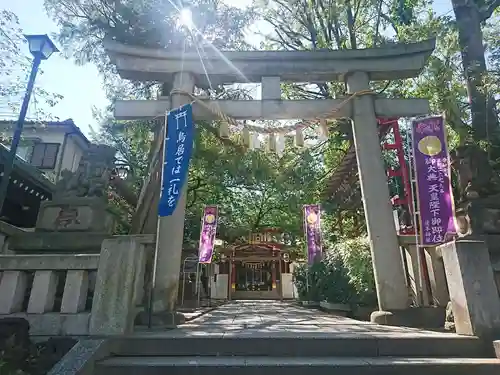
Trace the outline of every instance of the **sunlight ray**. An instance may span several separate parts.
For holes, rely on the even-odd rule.
[[[183,44],[183,48],[181,56],[181,73],[185,72],[184,71],[185,55],[187,43],[187,40],[185,39]],[[181,80],[181,84],[182,86],[182,82]],[[181,77],[183,76],[182,74]]]
[[[196,32],[196,34],[200,36],[203,41],[207,43],[207,44],[222,60],[242,78],[243,78],[246,83],[251,83],[245,75],[216,47],[209,41],[205,37],[201,32],[196,26],[192,19],[192,14],[190,10],[185,10],[181,8],[182,4],[177,5],[171,0],[167,0],[179,13],[180,20],[182,24],[182,17],[184,20],[188,20],[189,13],[191,13],[191,27],[187,27],[190,32]]]
[[[206,77],[209,84],[209,88],[213,91],[214,90],[212,84],[210,77],[206,68],[205,64],[203,60],[203,57],[200,52],[200,47],[199,49],[198,44],[195,40],[194,42],[194,45],[196,49],[198,55],[204,71],[204,73]]]

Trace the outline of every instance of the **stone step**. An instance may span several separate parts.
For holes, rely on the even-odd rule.
[[[94,375],[197,375],[272,375],[338,375],[407,375],[425,373],[425,375],[498,375],[500,371],[500,360],[496,359],[461,358],[424,358],[380,357],[376,358],[366,357],[351,358],[323,357],[303,357],[299,358],[281,357],[250,357],[246,356],[226,357],[118,357],[106,359],[98,363]]]
[[[361,337],[357,335],[338,335],[337,337],[316,335],[309,337],[291,336],[283,337],[269,336],[265,338],[260,335],[250,336],[186,337],[175,335],[171,337],[146,337],[134,336],[123,339],[117,339],[115,355],[128,356],[222,356],[266,356],[289,357],[303,356],[312,357],[324,357],[328,356],[341,357],[375,357],[384,356],[407,357],[460,357],[477,358],[493,356],[493,349],[491,344],[483,344],[478,338],[453,335],[418,336],[401,338],[392,336],[379,337],[367,335]]]

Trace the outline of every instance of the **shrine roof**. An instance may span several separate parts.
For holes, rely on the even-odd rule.
[[[267,242],[260,243],[244,243],[229,245],[219,250],[222,252],[226,252],[246,250],[253,250],[251,249],[260,250],[270,250],[283,252],[287,252],[291,251],[293,247],[277,243]]]
[[[46,178],[40,170],[26,162],[22,159],[16,155],[14,162],[14,171],[22,178],[27,182],[29,182],[49,193],[55,192],[55,186],[50,180]],[[2,165],[7,158],[9,154],[9,150],[5,145],[0,144],[0,164]]]
[[[360,208],[362,200],[359,183],[359,179],[356,156],[356,150],[354,144],[351,143],[350,147],[335,170],[331,175],[323,194],[326,200],[335,200],[341,208],[347,209]],[[388,128],[384,126],[380,128],[380,134],[382,138],[386,135]],[[395,119],[391,120],[382,120],[381,125],[386,125]]]

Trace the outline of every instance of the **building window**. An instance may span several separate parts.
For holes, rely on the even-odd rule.
[[[17,151],[17,156],[26,162],[29,162],[30,158],[31,160],[31,155],[33,148],[33,143],[29,144],[25,144],[27,143],[20,145],[19,144]]]
[[[32,165],[41,169],[54,169],[55,167],[60,144],[56,143],[37,143],[33,145],[33,150],[31,156],[31,165]]]

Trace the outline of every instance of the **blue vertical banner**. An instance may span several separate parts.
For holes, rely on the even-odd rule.
[[[194,131],[194,126],[192,109],[192,105],[188,104],[169,112],[166,120],[167,124],[166,138],[164,142],[164,162],[160,200],[158,210],[159,217],[163,217],[172,215],[178,203],[183,186],[187,181],[190,159],[192,154]]]

